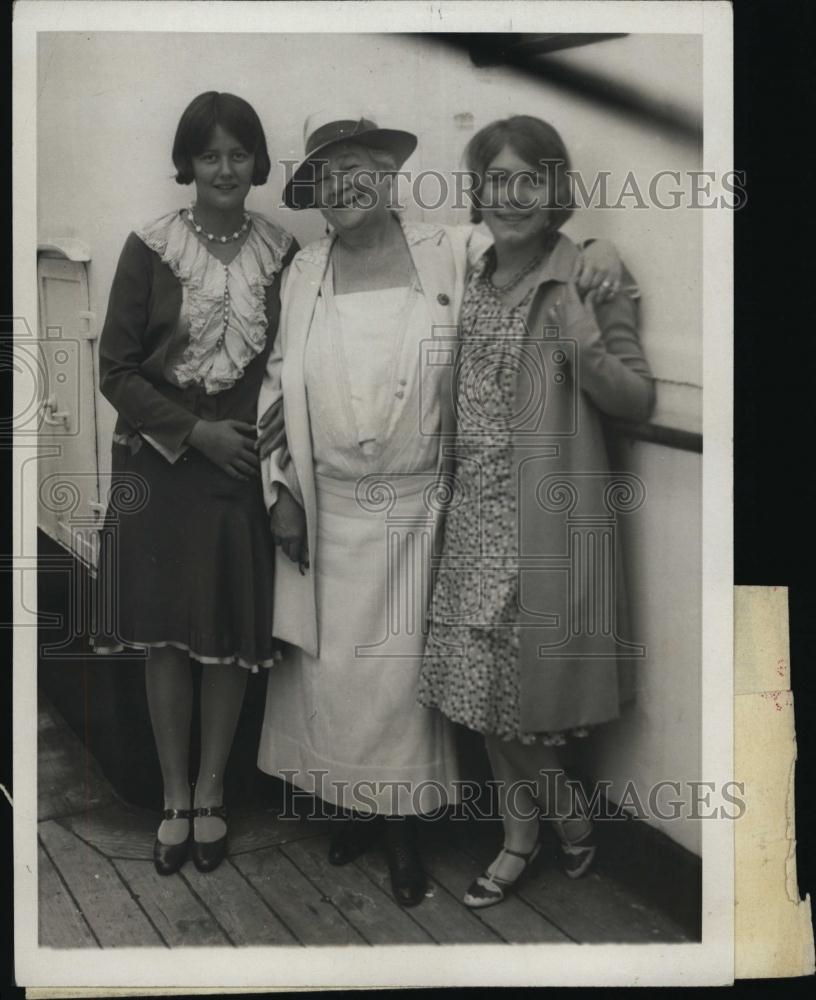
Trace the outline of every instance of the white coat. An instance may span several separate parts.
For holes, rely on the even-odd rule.
[[[273,635],[317,657],[319,653],[315,584],[315,568],[320,558],[316,527],[317,510],[311,438],[304,370],[304,354],[317,298],[336,236],[332,234],[300,250],[283,276],[278,336],[269,358],[258,402],[258,418],[283,394],[284,419],[291,462],[281,470],[279,449],[262,462],[262,483],[268,509],[277,501],[278,484],[284,483],[302,504],[306,515],[310,568],[302,574],[297,564],[282,556],[277,559],[274,593]],[[490,242],[473,228],[401,221],[402,228],[432,319],[435,337],[439,337],[443,350],[447,339],[452,356],[458,316],[468,267],[482,254]],[[444,462],[444,442],[453,443],[455,428],[451,379],[445,379],[441,410],[440,464]]]

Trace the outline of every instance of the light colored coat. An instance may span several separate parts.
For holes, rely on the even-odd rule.
[[[529,378],[534,371],[546,387],[546,415],[538,431],[522,423],[513,434],[513,481],[516,485],[521,569],[519,581],[521,684],[521,728],[527,732],[562,730],[601,722],[617,717],[621,703],[633,695],[633,660],[645,654],[630,631],[621,542],[622,521],[633,516],[646,499],[644,484],[609,458],[606,416],[639,423],[648,419],[655,401],[654,385],[638,336],[638,301],[624,291],[594,308],[595,320],[587,318],[577,330],[555,329],[549,313],[571,279],[580,250],[563,234],[537,275],[537,286],[526,319],[530,364],[520,366],[516,399],[533,399],[538,391]],[[538,357],[549,358],[543,369],[535,363]],[[631,275],[624,274],[624,285],[632,285]],[[534,345],[547,345],[551,348],[541,353]]]
[[[280,329],[266,368],[258,403],[259,418],[282,394],[287,439],[291,460],[283,470],[280,466],[281,449],[263,461],[261,473],[267,508],[276,503],[279,484],[284,483],[301,503],[306,515],[310,568],[301,574],[297,564],[284,557],[277,560],[275,586],[273,635],[301,648],[314,657],[319,654],[315,581],[315,568],[321,556],[317,546],[317,503],[304,365],[305,350],[319,291],[330,257],[334,234],[302,249],[293,259],[282,280]],[[468,268],[490,243],[471,227],[454,227],[401,221],[402,229],[433,324],[433,336],[440,338],[441,347],[457,339],[457,321]],[[440,472],[442,467],[444,442],[453,440],[455,425],[452,397],[452,379],[446,379],[441,404]]]

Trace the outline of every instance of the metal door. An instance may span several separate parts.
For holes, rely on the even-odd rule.
[[[87,565],[94,565],[96,527],[101,518],[96,419],[96,374],[93,348],[96,335],[94,316],[89,309],[88,279],[85,262],[40,255],[38,259],[39,349],[43,381],[39,430],[39,452],[38,527],[52,538],[69,549]]]

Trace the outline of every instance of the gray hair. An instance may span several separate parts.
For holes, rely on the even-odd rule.
[[[371,162],[373,167],[379,171],[388,172],[393,172],[398,169],[396,160],[393,153],[389,150],[372,146],[366,143],[351,138],[343,140],[341,144],[345,147],[352,147],[364,154]]]
[[[378,169],[391,172],[398,169],[396,160],[393,153],[389,150],[368,146],[364,146],[374,164]]]

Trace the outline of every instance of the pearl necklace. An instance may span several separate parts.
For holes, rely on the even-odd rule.
[[[219,236],[205,232],[202,226],[196,222],[193,202],[187,209],[188,218],[196,232],[206,237],[208,241],[215,241],[223,244],[236,240],[248,230],[251,224],[251,218],[248,213],[244,212],[244,223],[240,229],[229,235]],[[229,265],[224,264],[224,289],[222,297],[222,311],[221,332],[214,345],[214,350],[222,350],[228,330],[231,313],[229,282]]]
[[[223,235],[219,236],[205,231],[201,225],[197,223],[194,213],[194,205],[191,203],[187,210],[188,217],[196,233],[203,235],[209,241],[218,242],[224,244],[238,239],[248,230],[251,224],[251,218],[249,214],[245,212],[243,225],[237,230],[229,235]]]

